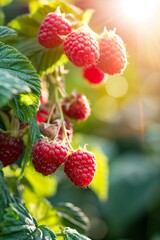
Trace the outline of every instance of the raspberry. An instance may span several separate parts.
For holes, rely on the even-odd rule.
[[[41,173],[44,175],[48,175],[54,173],[60,165],[62,165],[65,161],[67,156],[68,150],[68,149],[65,145],[61,145],[57,143],[52,144],[44,141],[45,140],[40,140],[34,145],[33,150],[33,156],[32,161],[36,171]]]
[[[64,51],[67,56],[72,63],[79,67],[84,67],[89,66],[93,64],[98,60],[99,56],[99,46],[97,41],[95,37],[89,33],[87,33],[75,31],[75,32],[70,33],[67,37],[64,42]]]
[[[70,21],[55,13],[49,13],[44,20],[41,25],[39,31],[38,39],[40,44],[47,48],[52,48],[57,46],[61,44],[63,41],[60,36],[65,36],[69,34],[72,30],[71,24]]]
[[[62,109],[65,114],[69,117],[78,120],[86,120],[90,114],[90,107],[87,99],[86,96],[83,95],[79,93],[75,93],[70,96],[63,99],[62,105]]]
[[[100,57],[97,66],[104,72],[111,75],[117,74],[121,74],[124,70],[126,68],[127,62],[127,55],[124,43],[120,36],[111,31],[106,35],[99,40],[100,52]]]
[[[0,161],[2,162],[3,166],[4,167],[5,167],[14,163],[18,160],[21,155],[23,151],[23,140],[20,138],[13,137],[5,134],[0,134]]]
[[[86,80],[91,84],[97,85],[101,83],[102,83],[102,82],[104,79],[105,74],[96,66],[94,64],[93,66],[86,68],[83,69],[83,75]]]
[[[94,154],[90,152],[81,150],[79,150],[70,154],[67,159],[64,165],[64,170],[66,174],[73,183],[77,186],[82,187],[86,187],[90,184],[93,179],[96,169],[96,163]]]
[[[49,114],[49,112],[47,110],[39,109],[36,115],[37,121],[39,123],[43,123],[47,121]]]
[[[54,139],[56,135],[57,135],[57,139],[59,140],[63,140],[64,136],[61,120],[55,119],[57,120],[51,121],[51,124],[41,123],[40,126],[40,130],[43,135],[48,137],[50,140]],[[65,119],[65,125],[67,133],[68,138],[71,143],[72,139],[73,131],[72,126],[69,120],[67,119]],[[59,131],[58,134],[57,133],[57,131]]]

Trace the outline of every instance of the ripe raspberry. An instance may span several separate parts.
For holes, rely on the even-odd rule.
[[[97,66],[93,65],[93,66],[86,68],[83,69],[83,75],[84,77],[90,84],[97,85],[103,82],[105,75]]]
[[[127,55],[124,43],[120,36],[111,31],[99,40],[100,52],[100,57],[97,66],[104,72],[111,75],[117,74],[121,74],[124,70],[126,68],[127,62]]]
[[[65,161],[67,156],[68,150],[68,149],[66,146],[55,143],[53,144],[44,141],[44,140],[40,140],[34,145],[33,150],[33,156],[32,161],[36,171],[41,173],[44,175],[48,175],[54,173],[60,165],[62,165]]]
[[[51,140],[53,140],[56,136],[57,134],[57,140],[63,140],[64,136],[61,120],[57,119],[52,121],[51,120],[51,124],[43,123],[40,124],[40,130],[43,135],[47,137]],[[72,140],[73,132],[72,126],[69,120],[67,119],[65,119],[65,125],[67,133],[68,139],[71,143]],[[58,130],[58,134],[57,132]]]
[[[70,21],[55,13],[49,13],[44,20],[41,25],[39,30],[38,39],[40,44],[47,48],[52,48],[57,46],[61,44],[63,41],[60,36],[65,36],[69,34],[72,30],[71,24]]]
[[[64,51],[67,56],[72,63],[79,67],[84,67],[89,66],[96,63],[99,57],[99,46],[97,41],[94,36],[89,33],[80,32],[76,31],[78,32],[73,32],[68,35],[64,42]]]
[[[67,159],[64,166],[64,170],[66,174],[73,183],[77,186],[82,187],[86,187],[90,184],[93,179],[96,169],[96,163],[94,154],[90,152],[81,150],[79,150],[70,154]]]
[[[75,93],[70,96],[63,99],[62,105],[62,109],[65,114],[69,117],[78,120],[86,120],[90,114],[90,107],[87,99],[86,96],[83,95],[79,93]]]
[[[20,138],[13,137],[5,134],[0,134],[0,161],[2,162],[3,166],[4,167],[5,167],[14,163],[18,160],[21,155],[23,151],[23,140]]]
[[[47,121],[49,114],[49,112],[47,110],[39,109],[36,115],[37,121],[39,123],[43,123]]]

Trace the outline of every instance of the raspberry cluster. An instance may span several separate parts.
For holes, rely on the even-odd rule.
[[[121,37],[113,31],[107,31],[105,27],[103,34],[98,35],[95,33],[88,27],[84,26],[77,29],[73,29],[72,24],[64,15],[60,14],[53,13],[49,13],[44,20],[40,27],[39,33],[38,37],[39,43],[48,48],[55,47],[63,43],[64,48],[64,52],[70,61],[75,65],[83,68],[83,76],[90,84],[94,85],[98,85],[106,79],[105,74],[110,75],[121,74],[125,70],[127,63],[127,55],[125,45]],[[63,38],[60,37],[63,36]]]
[[[71,144],[72,140],[73,130],[70,120],[79,121],[86,121],[91,112],[90,105],[85,95],[74,92],[70,95],[67,95],[64,88],[64,84],[60,84],[60,80],[62,76],[62,72],[57,77],[57,71],[54,77],[55,88],[60,89],[61,99],[57,99],[57,93],[55,99],[55,106],[52,110],[52,103],[49,102],[44,104],[42,98],[40,107],[37,113],[37,121],[40,125],[40,129],[43,139],[38,141],[33,148],[33,164],[36,170],[44,175],[48,175],[53,173],[62,165],[64,165],[64,171],[70,180],[76,185],[82,187],[88,186],[91,182],[94,176],[96,169],[96,162],[94,154],[82,149],[74,150]],[[127,63],[127,56],[125,46],[123,40],[113,31],[108,31],[105,29],[103,33],[99,35],[94,32],[87,25],[77,28],[69,21],[64,13],[63,14],[55,12],[56,13],[49,13],[42,23],[39,30],[38,39],[40,44],[47,48],[51,48],[59,46],[61,43],[63,46],[64,52],[70,61],[77,67],[81,67],[84,79],[93,85],[98,85],[105,81],[108,75],[120,74],[125,70]]]

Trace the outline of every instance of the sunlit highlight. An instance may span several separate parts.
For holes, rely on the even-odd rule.
[[[150,20],[154,17],[154,15],[157,5],[157,0],[123,0],[122,3],[122,10],[126,16],[127,16],[134,21],[138,23],[142,23],[146,22]]]

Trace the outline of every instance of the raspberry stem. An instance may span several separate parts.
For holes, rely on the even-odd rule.
[[[61,108],[58,96],[58,90],[56,86],[55,87],[55,101],[57,105],[60,115],[60,120],[61,118],[63,132],[68,145],[71,150],[74,150],[72,146],[69,141],[66,130],[64,119],[63,113]]]
[[[47,124],[49,124],[54,110],[55,108],[55,104],[53,104],[52,108],[49,115],[47,122]]]

